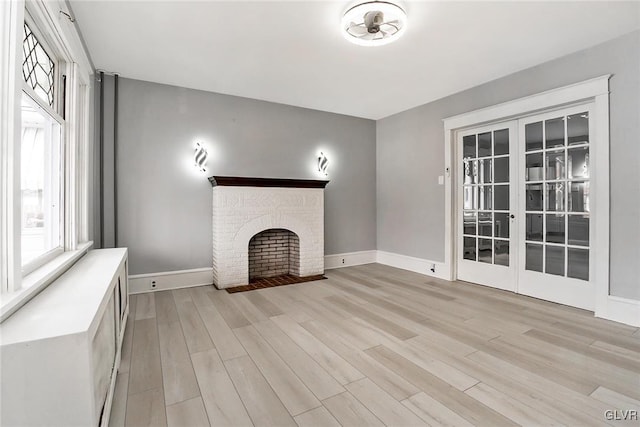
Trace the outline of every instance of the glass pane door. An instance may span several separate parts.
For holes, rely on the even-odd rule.
[[[470,130],[459,135],[458,147],[460,167],[459,187],[460,202],[458,256],[458,278],[505,289],[513,289],[514,284],[512,267],[514,263],[512,259],[512,222],[511,213],[514,200],[512,178],[511,146],[515,138],[514,123],[506,123],[495,126]]]
[[[590,280],[590,154],[591,132],[589,124],[590,109],[584,106],[521,120],[520,126],[521,146],[523,150],[521,184],[523,199],[520,204],[520,218],[524,220],[521,234],[522,248],[522,270],[519,276],[519,288],[522,293],[579,307],[587,308],[593,304]]]

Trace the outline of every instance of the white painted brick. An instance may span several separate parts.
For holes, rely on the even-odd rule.
[[[219,289],[248,283],[248,242],[256,234],[267,229],[280,228],[292,231],[298,236],[300,261],[295,264],[301,276],[324,274],[324,189],[236,187],[217,186],[213,188],[213,248],[214,282]]]

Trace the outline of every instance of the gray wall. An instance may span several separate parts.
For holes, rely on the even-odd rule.
[[[617,39],[540,65],[378,121],[377,126],[377,249],[437,261],[444,261],[444,186],[437,185],[437,177],[444,174],[443,118],[467,112],[610,73],[610,100],[611,222],[610,285],[612,295],[640,299],[640,186],[640,146],[638,139],[640,132],[640,32],[637,31]]]
[[[118,245],[130,248],[130,274],[136,274],[210,267],[212,254],[211,229],[212,189],[206,177],[210,175],[225,175],[319,179],[314,170],[319,149],[324,149],[330,161],[328,183],[325,193],[325,254],[331,254],[376,249],[375,136],[376,126],[374,121],[254,100],[129,79],[121,78],[119,95],[118,166]],[[196,140],[201,140],[211,148],[207,175],[197,173],[193,165],[193,148]],[[104,189],[107,194],[112,194],[107,181]]]

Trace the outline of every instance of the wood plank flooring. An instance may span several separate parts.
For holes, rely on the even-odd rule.
[[[592,317],[593,313],[464,282],[448,282],[378,264],[372,264],[327,271],[327,280],[233,294],[207,287],[133,295],[110,421],[111,426],[419,426],[536,426],[540,425],[601,426],[640,425],[637,420],[611,419],[640,410],[640,331],[636,328]]]

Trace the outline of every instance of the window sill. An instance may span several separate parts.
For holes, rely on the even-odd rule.
[[[6,319],[64,273],[92,248],[94,242],[90,241],[85,243],[80,244],[76,250],[65,252],[48,263],[30,273],[23,278],[22,283],[22,288],[15,292],[3,295],[0,310],[0,323]]]

